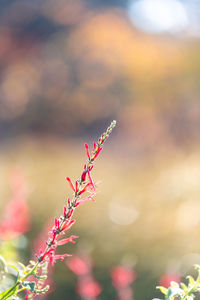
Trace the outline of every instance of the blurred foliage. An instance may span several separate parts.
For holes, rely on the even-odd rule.
[[[125,7],[99,6],[91,5],[90,1],[83,0],[71,1],[27,1],[19,0],[1,4],[0,56],[1,62],[0,93],[0,134],[2,138],[22,134],[36,133],[57,134],[64,136],[80,135],[84,133],[89,133],[107,120],[115,118],[121,122],[120,127],[121,134],[134,138],[134,143],[144,146],[152,146],[156,142],[160,144],[168,142],[175,144],[192,140],[199,141],[200,109],[198,104],[199,100],[199,39],[186,39],[160,35],[152,36],[140,32],[134,28],[128,19]]]
[[[27,234],[31,250],[33,242],[55,213],[59,214],[70,191],[65,183],[66,175],[76,179],[85,160],[81,146],[85,142],[91,141],[90,136],[97,137],[113,118],[118,120],[118,127],[96,167],[96,179],[102,181],[96,203],[88,203],[79,209],[76,216],[78,221],[73,228],[73,233],[81,236],[76,245],[68,246],[72,254],[77,248],[87,248],[94,260],[94,275],[104,287],[101,299],[115,299],[115,293],[112,289],[109,271],[112,266],[121,263],[126,263],[134,266],[139,276],[134,284],[135,298],[139,300],[150,299],[156,296],[155,287],[160,276],[167,271],[179,271],[183,276],[192,264],[200,262],[199,219],[200,169],[199,147],[200,109],[199,101],[200,91],[199,87],[200,63],[199,55],[200,43],[199,39],[175,37],[164,35],[151,36],[136,30],[128,19],[126,9],[124,5],[115,6],[111,0],[107,6],[97,1],[76,0],[10,1],[6,0],[0,3],[0,132],[1,141],[0,160],[0,206],[2,213],[10,194],[9,177],[14,167],[18,167],[23,171],[29,188],[28,201],[32,215],[33,230]],[[47,299],[61,299],[70,295],[71,299],[77,299],[73,288],[75,279],[65,265],[57,263],[55,273],[56,289]],[[31,251],[25,257],[34,255]]]

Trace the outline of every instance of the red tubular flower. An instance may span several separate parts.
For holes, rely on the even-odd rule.
[[[79,185],[78,179],[77,181],[76,179],[75,186],[75,192],[78,193]]]
[[[75,243],[74,239],[76,238],[80,238],[77,236],[73,235],[68,238],[57,241],[57,245],[60,246],[61,245],[65,245],[65,244],[70,242],[74,244]]]
[[[55,217],[55,222],[54,220],[55,226],[56,229],[59,228],[60,223],[58,219]]]
[[[89,170],[88,173],[88,177],[91,185],[94,191],[96,190],[95,185],[93,181]]]
[[[93,193],[87,197],[86,197],[82,199],[76,199],[75,203],[75,207],[79,206],[79,205],[91,200],[94,201],[96,201],[92,198],[96,195],[96,192]]]
[[[68,206],[70,206],[70,198],[67,199]]]
[[[89,189],[90,187],[94,187],[93,186],[89,181],[89,183],[85,185],[85,186],[79,193],[80,196],[82,194]]]
[[[93,158],[93,160],[95,160],[101,151],[102,149],[102,147],[99,147],[95,154]]]
[[[71,188],[75,193],[75,188],[70,178],[68,177],[66,177],[67,182],[68,181]]]
[[[63,213],[65,219],[67,215],[67,209],[65,205],[64,207],[64,212]]]
[[[64,222],[62,229],[62,231],[65,231],[69,229],[75,222],[75,220],[68,220]]]
[[[56,261],[60,259],[62,262],[66,256],[67,257],[71,256],[71,254],[67,254],[67,253],[59,255],[55,255],[54,251],[51,251],[49,254],[47,259],[46,260],[53,265],[54,265]]]
[[[89,148],[87,144],[85,144],[86,153],[88,157],[89,161],[90,159]]]

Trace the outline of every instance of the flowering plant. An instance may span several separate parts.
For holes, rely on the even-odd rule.
[[[48,265],[50,264],[54,265],[57,260],[64,260],[65,257],[71,256],[71,254],[65,253],[61,255],[56,253],[57,247],[69,243],[74,243],[78,236],[73,235],[63,238],[63,236],[76,221],[72,218],[77,207],[85,202],[93,199],[96,193],[96,184],[93,180],[91,175],[94,165],[94,163],[101,151],[104,143],[108,138],[116,124],[116,121],[112,121],[110,125],[107,129],[100,137],[96,144],[94,141],[93,149],[90,153],[87,143],[85,146],[87,157],[87,162],[84,166],[81,176],[73,183],[69,177],[66,178],[73,192],[73,197],[67,199],[67,203],[64,207],[62,215],[59,218],[55,217],[54,224],[49,233],[49,237],[44,248],[40,250],[36,256],[36,260],[31,260],[27,266],[17,262],[15,265],[9,265],[2,256],[0,259],[0,300],[11,299],[15,300],[20,299],[19,296],[21,292],[25,293],[25,299],[31,299],[39,294],[46,293],[50,287],[45,284],[48,273]],[[12,276],[12,281],[8,280]],[[13,284],[10,286],[10,281]],[[5,225],[4,230],[5,232]]]
[[[188,279],[188,283],[186,284],[182,282],[180,284],[174,281],[171,281],[170,286],[167,288],[160,286],[156,287],[164,294],[164,299],[167,300],[193,300],[198,293],[199,295],[200,289],[200,267],[199,265],[195,265],[195,269],[198,271],[198,275],[196,279],[196,280],[190,275],[189,274],[186,278]],[[152,300],[162,300],[160,299],[156,299],[156,298]]]

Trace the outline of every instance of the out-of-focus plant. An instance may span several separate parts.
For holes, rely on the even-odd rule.
[[[131,286],[130,286],[136,279],[136,274],[133,270],[132,268],[126,266],[120,265],[119,266],[115,266],[111,271],[112,283],[117,292],[118,296],[117,300],[132,300],[134,299],[133,294],[133,290]]]
[[[195,279],[190,275],[189,274],[186,278],[188,281],[188,283],[185,283],[181,282],[180,284],[174,281],[171,281],[170,286],[167,288],[160,286],[156,287],[164,294],[164,299],[167,300],[193,300],[198,293],[199,295],[200,289],[200,265],[195,265],[195,269],[198,271],[198,275],[196,279]],[[156,298],[152,300],[162,300],[157,298]]]
[[[84,254],[84,258],[79,255],[77,255],[68,259],[66,262],[67,265],[72,272],[76,274],[77,278],[76,292],[81,298],[82,299],[89,300],[93,300],[97,299],[97,298],[101,292],[102,289],[100,285],[95,279],[92,273],[92,265],[90,257],[87,255],[86,257]]]
[[[98,299],[102,289],[99,283],[97,282],[92,273],[92,263],[91,259],[88,255],[82,254],[74,256],[65,261],[68,267],[77,277],[76,293],[79,295],[81,299],[90,300],[94,300]],[[117,300],[133,300],[134,298],[133,293],[133,289],[131,285],[136,279],[137,276],[135,272],[131,267],[122,265],[117,265],[111,269],[110,274],[112,279],[112,283],[117,292]]]
[[[159,284],[159,286],[164,286],[162,287],[168,288],[170,285],[172,280],[173,281],[180,283],[181,281],[181,275],[177,271],[175,272],[167,272],[160,277],[158,282]]]
[[[45,283],[48,276],[48,267],[50,263],[54,265],[57,260],[64,260],[65,257],[72,256],[68,253],[62,254],[56,254],[56,250],[58,246],[64,245],[70,242],[75,244],[75,240],[79,236],[72,235],[66,238],[62,238],[63,236],[76,221],[72,218],[76,208],[87,201],[92,200],[96,193],[96,184],[93,180],[91,174],[95,161],[102,149],[102,146],[109,136],[116,124],[116,121],[112,121],[110,125],[104,133],[100,137],[96,143],[94,142],[93,150],[89,153],[89,148],[86,143],[85,146],[87,157],[87,162],[84,166],[81,176],[73,184],[69,177],[66,178],[73,192],[73,197],[67,199],[67,204],[64,208],[63,213],[59,218],[55,217],[54,224],[49,233],[49,237],[44,248],[39,250],[39,252],[36,256],[36,260],[31,260],[27,266],[19,263],[12,265],[7,264],[3,257],[0,260],[0,275],[1,279],[0,294],[0,300],[11,299],[15,300],[20,299],[20,293],[22,292],[26,294],[24,299],[33,299],[36,295],[46,293],[50,287]],[[10,223],[5,222],[5,227]],[[13,215],[13,219],[15,222],[15,215]],[[8,215],[10,212],[8,209]]]
[[[5,208],[3,215],[1,216],[0,227],[0,252],[4,259],[12,261],[18,259],[18,249],[22,249],[26,244],[26,240],[23,234],[30,230],[30,216],[28,207],[26,199],[27,197],[27,188],[26,184],[25,179],[21,170],[17,169],[12,173],[11,180],[11,198],[8,202]]]

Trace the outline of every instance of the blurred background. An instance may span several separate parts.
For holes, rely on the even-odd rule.
[[[200,263],[200,243],[199,239],[200,221],[200,160],[199,151],[200,141],[200,4],[198,0],[75,0],[1,0],[0,7],[0,197],[1,220],[13,193],[13,173],[21,172],[26,189],[25,197],[31,221],[22,240],[14,245],[22,255],[16,258],[26,263],[34,254],[34,245],[55,215],[59,216],[67,197],[71,192],[64,178],[69,175],[74,181],[80,174],[85,160],[84,143],[91,145],[107,127],[112,119],[117,119],[117,126],[96,164],[94,178],[101,181],[95,203],[87,203],[76,210],[76,222],[70,233],[80,236],[76,244],[65,248],[70,253],[87,252],[93,262],[93,274],[103,288],[99,299],[116,299],[116,294],[111,282],[110,271],[113,266],[121,264],[133,267],[137,275],[133,288],[136,300],[148,300],[161,295],[154,289],[162,276],[186,276],[194,263]],[[47,299],[80,299],[75,290],[76,277],[63,262],[58,262],[52,275],[55,287]],[[11,258],[21,255],[3,250],[2,242],[1,251]]]

